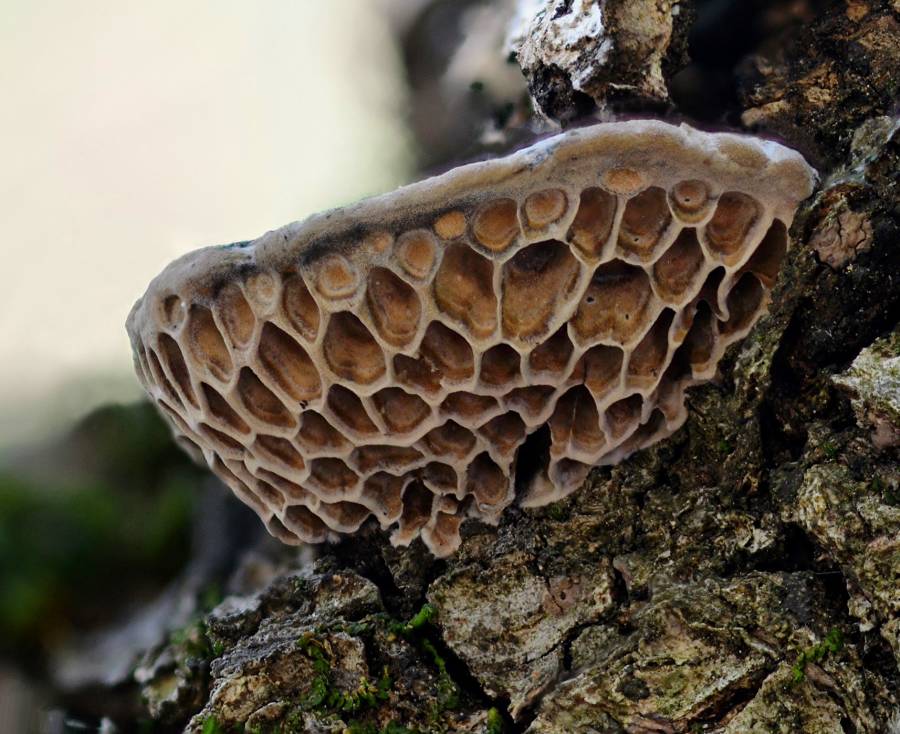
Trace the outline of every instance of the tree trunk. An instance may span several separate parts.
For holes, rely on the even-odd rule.
[[[377,532],[319,549],[315,562],[284,554],[276,564],[248,554],[240,578],[261,577],[256,585],[230,585],[237,592],[147,656],[135,675],[152,718],[191,731],[408,732],[855,732],[880,733],[900,724],[900,340],[900,121],[895,117],[900,81],[900,2],[885,0],[771,2],[644,0],[521,0],[515,22],[508,5],[432,2],[405,32],[415,120],[426,136],[426,119],[453,95],[460,110],[424,164],[436,166],[479,135],[490,150],[518,143],[523,122],[571,124],[587,117],[654,116],[773,137],[803,152],[822,175],[818,191],[802,205],[791,232],[792,246],[775,288],[769,314],[724,359],[716,380],[688,392],[689,421],[676,435],[612,468],[595,469],[579,492],[547,508],[507,510],[498,528],[467,523],[460,552],[438,562],[420,544],[395,550]],[[416,49],[437,47],[435,34],[460,35],[476,46],[474,12],[512,29],[512,53],[486,41],[505,75],[518,60],[532,100],[472,78],[471,89],[448,91],[437,72],[454,59],[425,63]]]

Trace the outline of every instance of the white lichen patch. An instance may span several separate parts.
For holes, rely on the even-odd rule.
[[[516,53],[521,67],[528,68],[540,63],[557,66],[569,74],[574,88],[585,92],[585,85],[592,75],[595,66],[604,64],[613,44],[612,39],[604,35],[604,28],[602,3],[594,0],[574,0],[570,3],[553,0],[524,0],[512,27],[508,42],[509,50]]]
[[[521,0],[518,14],[510,26],[507,47],[515,56],[529,82],[529,87],[538,109],[554,120],[567,114],[559,99],[568,99],[573,92],[590,97],[599,110],[604,110],[616,99],[624,97],[664,103],[670,101],[662,65],[679,31],[680,4],[676,0]],[[682,53],[681,46],[676,42],[675,57]]]
[[[685,420],[684,389],[712,377],[725,348],[745,337],[763,312],[788,244],[788,231],[797,203],[811,193],[815,175],[798,154],[772,143],[732,134],[712,134],[652,121],[632,121],[572,130],[500,159],[477,164],[267,233],[254,242],[197,251],[170,264],[135,306],[128,321],[138,376],[187,449],[204,460],[261,517],[272,534],[288,543],[319,542],[357,531],[370,518],[392,533],[392,543],[407,544],[419,535],[438,556],[452,553],[460,543],[459,525],[468,516],[493,524],[513,501],[532,507],[555,501],[579,487],[592,466],[613,464],[676,431]]]

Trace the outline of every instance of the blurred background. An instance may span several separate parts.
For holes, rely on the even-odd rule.
[[[0,300],[0,732],[64,732],[126,730],[164,730],[132,717],[137,702],[129,685],[138,652],[157,643],[162,630],[186,623],[220,599],[239,549],[253,546],[278,556],[254,517],[204,471],[180,454],[134,377],[124,318],[151,279],[173,258],[200,246],[246,240],[311,213],[388,190],[479,149],[485,120],[506,122],[525,90],[518,68],[498,56],[506,15],[485,26],[488,6],[512,8],[512,2],[344,0],[257,3],[166,0],[147,2],[4,0],[0,39],[0,162],[3,285]],[[452,55],[463,37],[475,44],[455,63]]]
[[[318,210],[397,186],[410,177],[411,149],[403,118],[406,94],[400,60],[386,15],[369,0],[270,3],[264,13],[251,3],[83,1],[5,0],[0,46],[0,80],[6,112],[0,119],[5,281],[0,297],[0,407],[0,442],[5,448],[37,440],[96,404],[138,397],[123,325],[126,314],[151,278],[174,257],[198,246],[244,240]]]

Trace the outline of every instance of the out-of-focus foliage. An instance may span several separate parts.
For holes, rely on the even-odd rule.
[[[17,653],[37,643],[44,647],[60,639],[73,627],[85,628],[109,618],[119,601],[134,600],[150,592],[180,568],[189,550],[190,517],[197,485],[203,473],[176,448],[165,425],[148,403],[102,409],[88,416],[64,440],[0,468],[0,652]]]

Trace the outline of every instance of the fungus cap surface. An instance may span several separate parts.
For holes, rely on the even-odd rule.
[[[460,523],[468,516],[494,523],[513,500],[530,507],[553,502],[577,488],[594,465],[612,464],[676,431],[685,420],[684,389],[711,377],[727,346],[744,337],[761,315],[788,244],[786,235],[798,203],[812,192],[815,175],[799,154],[770,141],[647,120],[597,125],[557,135],[503,158],[476,164],[272,231],[249,243],[197,250],[168,265],[133,308],[128,320],[137,374],[185,447],[206,462],[284,543],[319,542],[357,531],[372,516],[398,545],[420,536],[437,556],[458,548]],[[542,429],[549,438],[549,458],[517,495],[516,468],[527,438]]]

